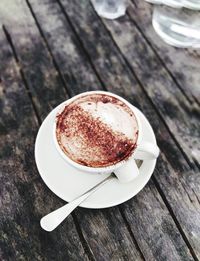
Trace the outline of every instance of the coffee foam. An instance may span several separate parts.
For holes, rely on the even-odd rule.
[[[103,94],[90,94],[78,98],[70,104],[65,106],[64,110],[57,116],[57,123],[56,134],[59,145],[65,154],[74,161],[85,166],[96,167],[103,167],[115,164],[120,161],[129,157],[134,150],[138,134],[138,128],[137,121],[131,109],[122,101],[114,97]]]

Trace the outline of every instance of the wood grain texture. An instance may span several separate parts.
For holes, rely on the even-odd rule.
[[[8,30],[8,33],[10,33],[14,42],[14,47],[17,54],[21,54],[17,56],[19,67],[22,68],[24,73],[26,77],[26,80],[30,89],[32,97],[40,118],[44,119],[49,111],[67,97],[66,92],[63,87],[62,82],[58,74],[53,65],[52,60],[50,56],[46,50],[44,43],[41,38],[38,30],[30,13],[28,8],[23,8],[25,1],[18,0],[7,3],[7,1],[0,1],[1,23],[3,23]],[[51,79],[54,78],[54,81]],[[35,97],[39,97],[36,99]]]
[[[2,145],[4,149],[0,160],[6,175],[1,175],[3,184],[6,184],[4,191],[5,198],[3,202],[4,210],[1,224],[3,235],[1,243],[3,255],[6,259],[57,260],[140,260],[144,258],[148,260],[192,260],[192,256],[198,256],[199,232],[199,205],[198,192],[199,177],[196,170],[191,170],[182,154],[174,142],[151,102],[140,86],[107,32],[87,1],[61,1],[69,17],[64,16],[62,7],[52,0],[38,1],[30,1],[39,24],[37,26],[25,1],[15,0],[15,4],[7,5],[2,1],[6,7],[0,14],[10,35],[9,41],[13,43],[18,61],[18,66],[14,61],[4,36],[1,31],[0,38],[7,51],[3,50],[2,57],[1,71],[4,79],[1,95],[4,110],[8,112],[8,123],[3,123],[6,117],[2,117],[1,122]],[[154,178],[138,196],[117,208],[102,210],[77,209],[75,213],[71,216],[53,233],[48,234],[40,229],[38,221],[45,214],[58,207],[63,203],[48,190],[38,176],[33,161],[33,153],[34,139],[38,126],[37,120],[43,119],[50,109],[68,97],[67,92],[71,95],[87,90],[106,88],[123,96],[143,110],[150,120],[156,132],[162,152]],[[22,115],[28,112],[23,122],[20,118],[17,126],[15,120],[16,114],[15,108],[19,108]],[[14,148],[8,170],[6,164],[10,153],[5,143]],[[34,116],[29,98],[32,98],[38,117]],[[5,97],[4,92],[11,86],[15,86],[9,89],[14,93]],[[8,51],[13,64],[7,64]],[[18,171],[15,177],[10,180],[17,166]],[[17,77],[12,77],[12,71],[16,71]],[[15,83],[20,83],[21,89]],[[18,149],[18,140],[21,147]],[[8,213],[12,218],[7,218]],[[24,79],[26,83],[26,89],[24,85]]]
[[[129,2],[128,14],[135,23],[137,27],[141,32],[160,59],[177,82],[180,88],[185,94],[188,100],[193,104],[196,102],[199,103],[200,97],[200,85],[199,87],[200,77],[199,73],[200,67],[200,54],[199,50],[178,48],[170,46],[163,41],[156,33],[153,28],[151,23],[153,10],[153,5],[139,0],[130,1]]]
[[[50,234],[46,233],[40,228],[39,219],[44,215],[61,205],[61,201],[50,192],[44,184],[41,179],[38,179],[38,175],[34,161],[34,142],[36,133],[38,129],[38,123],[28,96],[27,90],[22,81],[18,66],[14,60],[12,52],[1,28],[0,33],[0,61],[0,75],[1,79],[0,86],[0,145],[1,149],[0,154],[0,182],[1,186],[0,199],[1,197],[0,236],[1,260],[78,260],[89,260],[81,243],[71,215],[67,220],[57,231]],[[63,232],[62,231],[67,231],[67,238]]]
[[[75,36],[71,31],[67,22],[65,18],[61,17],[64,19],[58,21],[56,15],[58,6],[56,1],[52,1],[50,6],[47,1],[44,4],[38,5],[38,9],[46,15],[40,19],[37,25],[40,28],[44,26],[46,30],[46,35],[42,35],[48,46],[50,51],[56,59],[58,68],[62,75],[66,84],[69,95],[74,95],[83,91],[87,91],[97,89],[101,86],[91,66],[87,60],[87,56],[80,46],[80,45]],[[51,33],[50,29],[57,33],[52,37],[46,37]],[[34,24],[34,29],[37,30],[35,26]],[[56,47],[59,46],[59,49]],[[31,20],[33,19],[31,16]]]
[[[141,193],[139,193],[135,200],[130,200],[122,205],[120,208],[127,221],[130,225],[130,229],[134,234],[137,239],[139,245],[142,249],[143,253],[147,260],[189,260],[194,258],[188,256],[189,254],[189,249],[182,248],[182,240],[178,231],[174,229],[173,223],[170,220],[170,215],[160,197],[157,192],[156,188],[152,181],[150,181],[148,186],[145,187]],[[170,251],[177,254],[175,255],[170,253]]]
[[[111,260],[134,260],[144,260],[143,254],[136,253],[134,245],[135,241],[131,234],[128,232],[127,227],[117,207],[107,209],[99,210],[90,210],[81,208],[76,210],[77,219],[82,229],[83,235],[92,250],[96,260],[106,260],[104,261]]]
[[[140,87],[136,88],[138,93],[134,93],[131,88],[131,94],[130,89],[122,87],[124,86],[128,87],[134,84],[134,86],[138,84],[136,82],[129,72],[125,65],[120,64],[124,64],[123,61],[117,53],[117,51],[114,52],[115,48],[112,48],[112,51],[111,51],[107,42],[103,41],[106,35],[101,34],[101,40],[97,36],[96,48],[90,43],[89,50],[93,47],[91,56],[90,57],[92,63],[96,58],[103,59],[99,63],[103,67],[95,67],[99,76],[104,80],[101,81],[105,83],[109,86],[115,86],[109,89],[109,90],[117,92],[126,97],[130,96],[134,94],[136,96],[134,100],[132,97],[131,101],[135,104],[137,104],[137,95],[140,96],[142,95],[141,91],[138,92],[139,88]],[[57,55],[56,54],[60,48],[59,43],[56,47],[54,44],[58,36],[56,32],[62,30],[60,29],[55,31],[54,27],[49,27],[49,25],[42,23],[47,11],[40,9],[35,1],[30,1],[32,7],[37,20],[38,20],[42,30],[49,44],[53,54]],[[54,13],[50,15],[48,12],[48,18],[55,21],[62,27],[66,26],[66,20],[63,24],[63,17],[53,1]],[[77,12],[80,12],[79,17],[81,23],[86,22],[80,14],[84,14],[83,10],[78,9],[78,3],[75,4]],[[46,10],[52,10],[52,1],[48,1],[48,5],[46,4]],[[70,8],[72,8],[68,2],[66,5],[66,10],[74,14]],[[84,30],[88,32],[90,28],[87,28],[84,23]],[[71,46],[71,44],[66,40],[64,44]],[[100,55],[97,51],[107,52]],[[157,217],[152,216],[152,223]],[[161,232],[163,240],[165,239],[164,233]],[[82,35],[80,31],[76,31],[78,35]],[[145,104],[143,101],[144,106],[148,107],[149,103]],[[153,115],[151,109],[148,109],[150,114]],[[67,30],[66,35],[66,39],[69,33]],[[123,75],[123,78],[118,76],[115,75]],[[107,50],[102,46],[105,46],[109,49]],[[91,11],[89,8],[89,13],[91,16]],[[88,35],[84,38],[88,40]],[[72,17],[78,17],[76,14]],[[55,57],[58,59],[61,55]],[[88,231],[83,233],[87,235]],[[126,79],[126,86],[124,80],[124,79]],[[162,218],[166,218],[164,214]],[[170,252],[171,250],[171,246],[169,246]],[[74,25],[76,23],[72,20]],[[71,3],[72,7],[73,5],[72,1]],[[87,50],[87,46],[84,48]],[[94,63],[95,66],[98,63]],[[97,34],[99,33],[95,31]],[[156,251],[154,254],[156,255]],[[189,222],[189,220],[186,221]],[[168,222],[171,223],[171,221]]]

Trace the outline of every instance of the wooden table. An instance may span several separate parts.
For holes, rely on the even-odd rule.
[[[113,21],[99,18],[88,0],[0,0],[0,7],[0,160],[1,170],[0,183],[1,193],[0,240],[1,244],[0,259],[5,260],[104,260],[109,261],[126,260],[200,260],[200,180],[199,169],[200,147],[199,143],[200,131],[200,52],[186,49],[179,49],[166,45],[155,33],[151,25],[152,6],[141,0],[135,0],[130,3],[126,16]],[[39,223],[41,217],[65,203],[51,192],[46,186],[39,175],[34,161],[34,142],[40,124],[51,110],[57,105],[68,98],[80,92],[98,89],[111,91],[124,97],[144,112],[154,129],[161,152],[154,174],[145,188],[136,196],[127,202],[116,207],[99,210],[78,208],[54,231],[49,233],[42,230]]]

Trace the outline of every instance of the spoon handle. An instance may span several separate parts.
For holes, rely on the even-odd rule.
[[[116,178],[115,177],[114,175],[110,175],[92,188],[87,191],[83,194],[79,196],[70,202],[54,211],[50,213],[45,216],[40,220],[40,224],[43,229],[50,232],[51,231],[55,229],[69,214],[86,199],[98,189],[108,182]]]

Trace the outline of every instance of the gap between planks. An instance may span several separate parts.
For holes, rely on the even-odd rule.
[[[101,78],[98,73],[93,63],[92,64],[92,60],[87,52],[74,28],[69,18],[66,13],[65,17],[71,28],[79,43],[82,49],[83,49],[86,56],[89,61],[89,62],[103,89],[103,90],[107,91],[105,85],[101,79]],[[44,35],[37,19],[31,5],[28,0],[25,0],[35,21],[41,35],[53,60],[55,61],[54,56],[53,55],[48,43]],[[59,5],[63,13],[65,12],[63,7],[59,0],[58,2],[58,6]],[[56,66],[56,70],[58,68],[57,63],[55,62]],[[61,71],[60,74],[62,75]],[[60,72],[59,68],[58,69]],[[69,91],[70,93],[70,90]],[[72,94],[71,95],[72,97]]]
[[[81,242],[84,249],[89,259],[89,260],[94,261],[95,261],[94,255],[87,242],[85,239],[80,226],[76,216],[75,213],[70,214],[72,215],[75,226]]]
[[[187,246],[191,254],[195,261],[197,261],[199,260],[194,251],[189,241],[182,228],[173,211],[173,210],[170,205],[168,201],[159,184],[154,175],[152,177],[154,184],[155,184],[158,191],[169,212],[173,219],[175,223]]]
[[[31,104],[32,106],[37,119],[38,125],[41,125],[42,122],[40,118],[35,105],[33,100],[31,92],[26,79],[23,71],[20,66],[19,61],[14,45],[11,37],[8,31],[5,26],[6,25],[2,25],[2,28],[8,42],[12,51],[14,58],[19,68],[19,72],[20,74],[25,87],[29,98],[30,98]]]
[[[104,91],[107,91],[106,87],[94,65],[91,58],[83,44],[79,36],[74,28],[72,23],[67,14],[62,4],[59,0],[57,0],[57,2],[61,9],[69,25],[72,30],[72,31],[76,37],[77,40],[84,52],[84,53],[86,56],[92,69],[97,77]],[[30,4],[28,0],[26,0],[27,3],[30,9],[35,20],[37,20],[37,19]],[[39,26],[39,23],[38,24]]]
[[[145,260],[145,258],[142,252],[142,251],[139,246],[130,226],[126,217],[123,213],[121,206],[120,204],[118,207],[118,208],[121,215],[123,219],[127,229],[131,237],[132,238],[137,250],[138,250],[140,254],[142,259]]]
[[[62,73],[60,70],[58,65],[53,55],[50,47],[47,40],[46,39],[38,22],[36,17],[28,0],[25,0],[29,10],[32,15],[40,34],[46,48],[52,60],[54,66],[56,70],[57,71],[62,83],[64,87],[64,89],[66,93],[70,98],[72,95],[68,87],[67,86],[66,82]]]

